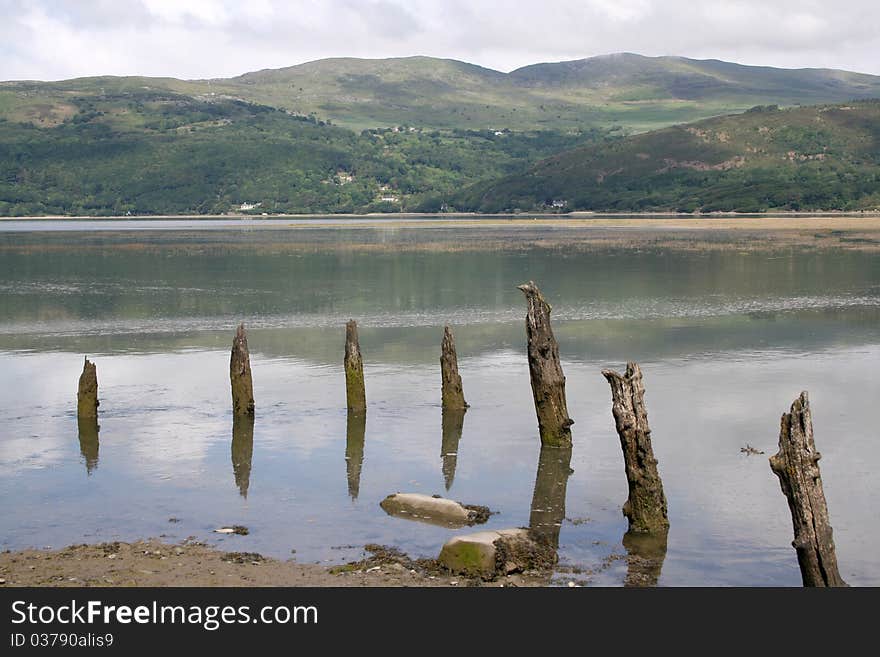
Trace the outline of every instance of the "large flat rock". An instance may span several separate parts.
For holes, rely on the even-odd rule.
[[[486,521],[488,517],[488,509],[484,507],[476,507],[462,504],[453,500],[416,493],[396,493],[385,498],[380,505],[389,515],[454,528],[459,528]]]
[[[498,576],[530,569],[544,569],[556,562],[556,553],[549,546],[537,541],[527,529],[521,528],[494,530],[453,537],[442,548],[438,560],[443,566],[455,573],[471,576],[478,576],[484,579],[493,579]]]

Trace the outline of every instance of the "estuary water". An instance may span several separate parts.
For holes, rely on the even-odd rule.
[[[0,230],[0,435],[0,549],[12,549],[161,536],[172,542],[193,536],[226,550],[249,551],[304,562],[338,563],[360,557],[367,542],[396,546],[416,557],[434,557],[454,530],[387,516],[378,503],[394,491],[438,494],[495,510],[485,528],[523,527],[539,518],[558,532],[560,566],[554,581],[619,586],[629,577],[622,506],[628,491],[603,368],[623,369],[629,359],[642,365],[654,448],[668,501],[671,527],[665,553],[647,577],[661,585],[800,585],[789,510],[767,460],[776,448],[780,416],[802,390],[808,390],[841,575],[852,585],[880,585],[879,443],[872,421],[880,391],[880,257],[866,252],[718,248],[708,251],[603,246],[566,248],[567,228],[398,227],[393,221],[348,229],[345,224],[317,227],[175,224],[158,222],[126,230],[105,222],[15,222],[14,229]],[[569,464],[540,449],[525,354],[524,301],[516,285],[534,279],[550,302],[565,373],[574,444]],[[232,423],[228,370],[233,330],[240,320],[248,327],[257,411],[253,426]],[[364,423],[347,418],[342,360],[345,320],[358,319],[369,409]],[[444,324],[453,326],[468,410],[462,418],[441,417],[439,351]],[[84,355],[97,364],[100,393],[100,432],[76,424],[76,387]],[[215,534],[212,529],[233,524],[248,526],[248,536]],[[533,246],[551,232],[556,247]],[[748,443],[764,455],[740,452]]]

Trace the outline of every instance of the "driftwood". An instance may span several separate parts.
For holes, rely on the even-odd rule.
[[[542,445],[539,460],[530,512],[529,528],[532,535],[554,550],[558,549],[561,526],[565,516],[567,482],[573,471],[570,466],[572,452],[571,448],[558,448],[548,445]]]
[[[346,335],[344,359],[344,365],[346,380],[346,393],[348,410],[352,412],[366,412],[366,404],[363,366],[358,337],[357,324],[355,320],[350,320],[346,325]]]
[[[442,386],[441,392],[443,409],[464,409],[468,407],[463,394],[462,381],[458,371],[457,356],[453,335],[449,326],[445,326],[441,349],[441,359],[440,357]]]
[[[231,458],[235,482],[242,497],[247,498],[252,466],[254,430],[254,415],[235,415],[233,419],[233,434],[231,446]]]
[[[358,499],[359,491],[359,486],[364,455],[366,414],[362,412],[355,412],[349,411],[347,417],[345,458],[348,489],[349,496],[354,500]]]
[[[782,492],[786,496],[792,517],[794,532],[794,540],[792,544],[796,551],[804,586],[817,587],[842,587],[847,585],[839,573],[829,517],[818,464],[821,456],[815,447],[809,401],[807,392],[802,392],[792,405],[789,413],[782,414],[779,441],[779,452],[769,459],[772,471],[778,476]]]
[[[453,483],[457,464],[457,455],[463,430],[463,425],[466,409],[442,409],[442,435],[441,450],[442,470],[446,491],[450,490]]]
[[[87,473],[90,474],[97,468],[99,456],[99,426],[97,417],[90,417],[78,416],[78,435],[81,454],[85,462]]]
[[[610,384],[613,401],[612,410],[623,453],[629,492],[628,500],[623,507],[623,512],[629,522],[629,531],[635,533],[661,533],[668,530],[667,504],[651,443],[651,431],[648,424],[641,370],[637,364],[629,362],[624,376],[612,370],[603,370],[602,374]]]
[[[80,418],[96,418],[98,414],[98,408],[99,404],[98,395],[98,384],[95,364],[89,361],[87,357],[84,360],[84,366],[78,382],[77,405],[77,416]]]
[[[517,287],[525,294],[528,308],[526,317],[527,347],[531,384],[542,444],[563,447],[571,446],[571,426],[574,422],[568,415],[565,393],[565,379],[560,362],[558,346],[550,324],[551,307],[545,300],[534,282],[530,281]]]
[[[254,415],[253,387],[246,330],[242,322],[237,329],[233,342],[230,361],[230,375],[232,395],[233,416]]]

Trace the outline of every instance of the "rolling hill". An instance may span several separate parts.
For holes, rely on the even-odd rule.
[[[517,209],[534,210],[557,206],[569,210],[634,211],[725,211],[756,212],[770,210],[880,209],[880,100],[867,100],[842,104],[780,109],[775,106],[759,106],[741,114],[710,119],[575,149],[539,162],[528,171],[493,182],[477,184],[461,193],[455,201],[456,208],[492,212]]]

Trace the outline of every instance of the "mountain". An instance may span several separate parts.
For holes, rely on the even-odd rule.
[[[492,182],[476,184],[460,194],[455,201],[456,208],[489,212],[517,209],[546,209],[555,205],[571,210],[640,211],[729,211],[752,212],[771,210],[880,209],[880,100],[864,100],[842,104],[780,109],[775,106],[758,106],[745,113],[676,126],[571,150],[541,161],[526,172]]]
[[[537,64],[505,73],[454,60],[425,57],[411,57],[373,60],[347,58],[325,59],[286,68],[252,72],[234,78],[184,81],[170,78],[112,77],[87,78],[51,83],[25,82],[0,82],[0,115],[19,120],[62,105],[71,94],[121,93],[139,90],[157,90],[207,98],[228,97],[275,107],[298,115],[311,116],[356,130],[403,125],[429,129],[463,129],[560,130],[618,126],[629,131],[641,131],[741,111],[760,104],[784,105],[830,103],[880,96],[880,76],[822,69],[783,69],[747,66],[714,60],[697,60],[678,57],[649,57],[625,53],[564,62]]]

